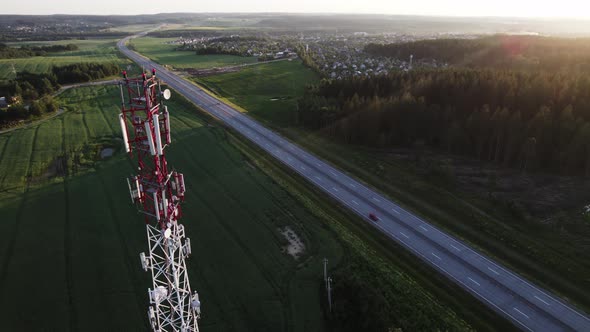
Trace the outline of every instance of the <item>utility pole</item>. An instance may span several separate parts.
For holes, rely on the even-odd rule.
[[[332,311],[332,303],[331,290],[332,292],[331,286],[332,278],[330,277],[328,277],[327,282],[327,289],[328,301],[330,314]]]
[[[332,278],[327,275],[327,269],[328,259],[324,257],[323,262],[324,274],[324,278],[325,286],[327,293],[329,307],[330,313],[332,310],[332,305],[331,290],[331,286]]]
[[[323,261],[324,275],[324,281],[326,289],[328,289],[328,282],[327,269],[328,259],[326,258],[325,257]]]

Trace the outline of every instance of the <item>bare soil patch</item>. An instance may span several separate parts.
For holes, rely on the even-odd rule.
[[[290,226],[286,226],[279,229],[280,233],[285,237],[289,244],[283,247],[287,254],[291,255],[296,261],[305,250],[305,246],[299,237],[295,232]]]

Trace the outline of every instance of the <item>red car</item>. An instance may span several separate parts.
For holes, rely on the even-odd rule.
[[[379,220],[379,219],[376,215],[375,213],[369,213],[369,217],[372,221],[376,221],[375,222]]]

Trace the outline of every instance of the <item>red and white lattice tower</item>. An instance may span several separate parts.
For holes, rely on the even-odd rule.
[[[160,83],[156,78],[156,71],[152,69],[152,75],[148,78],[145,73],[139,78],[128,78],[126,72],[123,72],[124,79],[120,83],[122,106],[122,112],[119,117],[125,148],[131,157],[135,154],[138,164],[138,175],[127,179],[132,201],[145,216],[149,252],[140,254],[141,263],[145,271],[151,272],[153,288],[148,289],[150,303],[147,316],[154,331],[198,331],[197,320],[200,314],[200,305],[198,294],[191,291],[185,260],[191,253],[190,239],[185,238],[184,226],[178,222],[181,216],[180,204],[184,199],[185,187],[183,174],[169,170],[163,150],[171,143],[170,128],[170,118],[167,108],[162,102],[170,97],[170,90],[161,91]]]

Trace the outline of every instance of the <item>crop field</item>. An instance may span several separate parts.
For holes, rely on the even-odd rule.
[[[59,97],[69,110],[63,115],[31,128],[0,135],[0,210],[3,216],[0,228],[6,241],[0,241],[1,318],[8,330],[138,330],[144,329],[148,275],[141,270],[137,254],[146,248],[143,219],[130,204],[124,178],[133,172],[130,161],[120,151],[108,160],[96,162],[96,153],[104,146],[119,146],[117,91],[111,87],[71,89]],[[322,329],[322,314],[317,282],[321,279],[321,259],[326,256],[337,262],[342,254],[342,248],[329,232],[320,226],[317,220],[284,191],[243,159],[240,153],[229,144],[222,129],[206,125],[185,104],[172,102],[168,104],[174,117],[172,124],[175,143],[169,149],[170,163],[186,174],[188,190],[184,222],[193,245],[193,254],[189,262],[193,288],[200,291],[203,304],[203,329],[211,331],[312,331]],[[305,242],[307,254],[297,260],[281,251],[286,242],[277,229],[290,225]],[[43,174],[66,153],[68,177],[43,178]],[[101,103],[97,97],[114,96]]]
[[[0,80],[14,79],[13,67],[15,72],[26,71],[40,73],[49,72],[52,66],[58,66],[84,62],[108,63],[113,62],[122,64],[131,63],[127,60],[119,57],[116,47],[116,40],[112,39],[90,39],[88,40],[69,40],[34,42],[8,43],[11,46],[16,46],[27,45],[34,46],[64,44],[74,44],[78,45],[79,49],[75,51],[71,51],[55,53],[45,56],[11,59],[0,59]]]
[[[286,127],[291,125],[295,122],[296,116],[295,112],[297,99],[303,94],[306,85],[310,84],[319,79],[313,71],[303,66],[300,60],[280,61],[248,67],[236,72],[198,78],[194,80],[208,89],[245,109],[253,116],[271,126]]]
[[[192,51],[175,51],[175,46],[167,43],[175,40],[175,38],[165,38],[143,37],[133,39],[130,43],[136,51],[163,65],[168,65],[180,69],[192,68],[197,69],[232,66],[257,62],[256,57],[244,57],[229,55],[197,55]]]
[[[0,135],[0,230],[5,240],[0,242],[0,318],[7,330],[111,331],[116,330],[134,331],[147,329],[146,315],[148,276],[141,268],[138,253],[147,249],[142,217],[130,203],[125,177],[133,173],[133,163],[122,153],[118,124],[118,91],[113,87],[72,88],[58,97],[67,110],[64,114],[35,126]],[[193,287],[201,294],[203,316],[200,324],[203,331],[325,331],[321,287],[322,280],[322,259],[327,256],[333,269],[344,262],[353,245],[358,246],[359,238],[338,226],[338,220],[318,216],[317,201],[307,194],[308,205],[282,184],[283,178],[271,177],[253,150],[245,154],[246,147],[214,122],[199,115],[191,104],[177,96],[168,103],[172,115],[173,143],[167,152],[169,163],[186,175],[188,191],[183,220],[194,251],[188,263]],[[432,296],[394,266],[388,264],[386,276],[399,288],[399,296],[410,301],[406,309],[428,315],[436,323],[438,316],[444,326],[465,326],[450,309],[440,306]],[[290,226],[305,244],[305,252],[296,260],[284,252],[285,240],[278,228]],[[100,161],[98,154],[105,146],[117,150],[112,157]],[[361,244],[358,250],[370,260],[381,259]],[[413,319],[409,324],[425,324]]]

